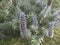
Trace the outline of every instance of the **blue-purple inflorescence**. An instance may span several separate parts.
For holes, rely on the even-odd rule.
[[[27,27],[26,26],[26,21],[25,14],[22,12],[21,12],[19,17],[20,19],[20,34],[24,39],[24,35],[23,32],[26,31]]]
[[[49,24],[48,35],[49,38],[53,38],[54,32],[54,22],[50,22]]]
[[[36,14],[33,18],[33,25],[36,27],[38,27],[38,22]]]
[[[27,29],[26,24],[26,18],[24,13],[22,11],[20,14],[20,30],[25,31]]]
[[[31,38],[31,34],[30,30],[27,29],[26,22],[26,18],[24,13],[22,11],[20,14],[20,18],[19,16],[20,20],[20,34],[22,38],[27,39]]]

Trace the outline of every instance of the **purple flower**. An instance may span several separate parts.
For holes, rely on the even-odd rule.
[[[38,22],[36,14],[33,18],[33,25],[36,27],[38,27]]]
[[[53,38],[54,32],[54,22],[50,22],[49,24],[48,35],[49,38]]]
[[[20,14],[20,18],[19,16],[20,20],[20,29],[21,31],[25,31],[27,29],[26,24],[26,18],[24,13],[22,11]]]
[[[22,11],[20,14],[20,18],[19,16],[20,20],[20,34],[22,38],[27,39],[31,38],[31,32],[27,29],[26,22],[26,18],[24,13]]]

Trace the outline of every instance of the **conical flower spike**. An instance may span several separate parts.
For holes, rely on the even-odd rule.
[[[22,11],[20,14],[20,34],[22,38],[27,39],[31,38],[31,34],[30,30],[27,29],[26,22],[26,18],[24,13]]]
[[[33,25],[36,27],[38,27],[38,22],[36,14],[33,18]]]
[[[48,32],[48,36],[49,38],[53,38],[54,32],[54,22],[50,22]]]
[[[20,30],[25,31],[27,29],[26,24],[26,20],[25,15],[22,11],[20,14]]]
[[[25,15],[22,11],[20,14],[20,18],[19,16],[20,20],[20,34],[24,39],[24,35],[23,32],[26,31],[27,27],[26,26],[26,20]]]

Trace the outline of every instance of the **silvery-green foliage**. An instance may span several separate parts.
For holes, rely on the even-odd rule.
[[[53,14],[52,17],[53,15],[54,19],[58,18],[56,17],[60,15],[59,14],[60,10],[56,10]]]
[[[44,8],[43,7],[43,0],[37,0],[36,3],[39,7],[40,5],[40,9]]]
[[[51,12],[51,6],[49,6],[46,11],[44,15],[44,17],[46,17],[50,15],[49,13]]]
[[[43,32],[45,36],[48,36],[48,29],[43,27],[42,28]]]
[[[28,24],[27,22],[27,26],[29,29],[32,24],[34,15],[36,15],[34,13],[30,12],[30,13],[26,15],[26,17]]]
[[[60,5],[59,1],[60,3],[60,0],[54,0],[54,4],[53,2],[54,5],[52,6],[57,8],[60,7],[59,3]],[[56,3],[57,3],[57,4],[56,5]]]
[[[43,0],[43,5],[46,6],[47,5],[47,1],[49,0]]]
[[[31,31],[36,33],[37,35],[38,31],[38,29],[37,31],[38,27],[36,27],[33,25],[31,25],[30,29]]]
[[[58,26],[60,23],[60,21],[58,19],[56,22],[55,20],[55,25],[53,26]]]
[[[26,29],[27,30],[22,32],[21,30],[20,34],[23,39],[25,39],[30,40],[31,38],[31,34],[30,30]]]
[[[10,27],[9,22],[5,22],[7,23],[0,23],[0,30],[6,30]]]
[[[36,0],[30,0],[30,2],[33,6],[36,2]]]
[[[8,22],[11,23],[9,24],[13,26],[11,27],[15,30],[19,29],[18,28],[18,26],[19,20],[15,19],[13,19],[12,22]]]
[[[47,6],[43,9],[42,10],[40,14],[41,16],[42,14],[45,19],[45,17],[49,17],[51,14],[51,6]]]
[[[39,36],[35,35],[33,36],[32,37],[32,41],[31,39],[30,45],[40,45],[41,41],[42,43],[44,38],[43,36]]]
[[[47,9],[49,7],[45,6],[42,10],[40,14],[41,15],[43,15]]]

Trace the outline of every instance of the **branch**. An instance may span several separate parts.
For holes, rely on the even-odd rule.
[[[60,10],[56,10],[58,11],[54,12],[52,16],[57,17],[55,16],[59,16],[56,14],[59,14]]]
[[[54,0],[48,0],[47,5],[48,6],[52,5],[53,1]]]

